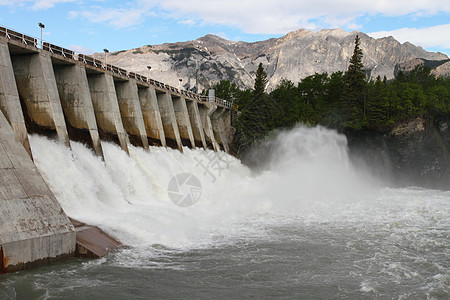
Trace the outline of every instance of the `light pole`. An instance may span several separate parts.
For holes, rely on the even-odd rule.
[[[180,77],[179,82],[179,89],[181,92],[182,88],[182,80]]]
[[[105,66],[107,70],[107,53],[109,53],[109,50],[105,48],[105,49],[102,50],[105,52]]]
[[[147,66],[148,72],[148,80],[150,80],[150,75],[151,71],[150,73],[151,69],[151,66]]]
[[[43,49],[43,30],[45,27],[46,26],[42,23],[38,23],[38,25],[41,29],[41,49]]]

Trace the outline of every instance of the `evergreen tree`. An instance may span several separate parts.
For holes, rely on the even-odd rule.
[[[247,104],[245,108],[241,111],[240,115],[236,121],[236,133],[234,143],[234,150],[239,154],[249,149],[254,144],[263,140],[271,130],[275,128],[276,126],[274,117],[276,114],[277,107],[272,102],[268,95],[264,92],[268,81],[267,74],[264,70],[262,63],[260,63],[257,71],[251,103]]]
[[[358,34],[355,39],[355,46],[353,54],[350,60],[350,63],[347,71],[344,77],[344,89],[342,103],[343,114],[344,114],[346,120],[342,125],[345,127],[351,127],[355,129],[359,129],[365,124],[366,110],[366,90],[367,86],[365,78],[366,78],[364,66],[362,62],[363,54],[360,48],[360,39]]]
[[[374,84],[372,83],[368,99],[367,112],[367,127],[380,130],[387,122],[387,115],[386,111],[387,105],[385,102],[385,85],[382,81],[380,76],[377,76],[376,80]]]

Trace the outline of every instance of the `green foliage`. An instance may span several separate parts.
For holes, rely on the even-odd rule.
[[[234,125],[236,132],[233,146],[236,153],[240,154],[263,139],[273,130],[279,128],[289,128],[300,122],[309,125],[321,125],[342,130],[349,128],[353,130],[369,129],[385,132],[397,123],[409,118],[424,117],[432,120],[434,117],[450,114],[450,78],[437,78],[430,73],[430,68],[423,66],[418,66],[410,72],[397,72],[395,79],[389,81],[379,76],[374,80],[367,81],[362,60],[362,52],[359,46],[359,36],[355,40],[355,49],[346,72],[336,72],[330,75],[326,74],[314,74],[303,79],[296,85],[288,80],[282,80],[278,86],[269,94],[264,91],[267,84],[267,75],[260,63],[253,90],[241,90],[234,84],[227,81],[222,81],[215,85],[216,95],[221,98],[233,101],[239,105],[239,113]]]
[[[236,153],[243,153],[253,145],[263,140],[269,132],[276,128],[276,116],[278,110],[267,93],[265,93],[265,87],[267,84],[267,74],[264,70],[262,64],[260,64],[256,74],[254,89],[251,93],[251,96],[243,106],[239,117],[235,123],[236,132],[233,146]]]
[[[350,63],[347,71],[344,76],[344,87],[342,101],[341,101],[344,120],[345,121],[340,124],[345,127],[350,127],[356,129],[361,129],[366,123],[366,94],[367,84],[365,78],[366,78],[364,66],[362,62],[363,54],[360,48],[360,39],[358,34],[355,39],[355,46],[353,54],[350,60]]]

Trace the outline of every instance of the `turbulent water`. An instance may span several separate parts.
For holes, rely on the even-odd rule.
[[[29,298],[49,299],[64,298],[126,299],[171,298],[209,299],[214,298],[296,298],[309,299],[340,298],[448,299],[450,295],[450,192],[417,188],[394,188],[353,165],[348,157],[345,137],[327,129],[298,127],[290,131],[279,133],[264,171],[256,174],[228,154],[209,151],[184,149],[184,153],[164,148],[145,149],[130,147],[130,157],[116,145],[103,142],[104,162],[81,144],[72,142],[72,150],[44,137],[31,136],[30,140],[36,164],[68,215],[83,222],[98,226],[129,246],[98,260],[79,259],[31,271],[21,272],[0,277],[0,299]],[[178,200],[187,195],[192,206],[180,206]]]

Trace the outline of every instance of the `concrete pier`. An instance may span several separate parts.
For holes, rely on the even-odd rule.
[[[121,117],[120,110],[116,94],[113,78],[111,75],[104,73],[99,73],[97,74],[88,74],[88,83],[95,114],[100,133],[101,138],[106,139],[117,139],[122,149],[127,153],[129,153],[128,148],[129,141],[128,136],[124,128]]]
[[[48,263],[49,262],[73,256],[75,251],[76,239],[76,233],[74,228],[24,148],[17,138],[14,132],[1,111],[0,112],[0,251],[0,273],[10,272]]]
[[[183,145],[188,147],[195,148],[195,144],[194,137],[190,121],[189,116],[188,110],[186,105],[186,101],[184,97],[172,96],[174,111],[180,135]]]
[[[6,117],[18,138],[31,158],[32,158],[32,155],[29,142],[24,118],[14,75],[8,44],[2,39],[0,39],[0,109]]]
[[[214,151],[218,152],[220,148],[215,138],[214,134],[211,120],[211,116],[215,111],[217,108],[216,104],[210,103],[201,103],[203,104],[199,105],[199,110],[205,135],[206,142],[212,147]]]
[[[54,71],[61,102],[65,117],[68,122],[69,132],[69,137],[74,140],[78,140],[89,143],[97,154],[103,157],[103,153],[102,149],[96,120],[85,69],[80,63],[72,65],[58,65],[54,66]]]
[[[224,150],[225,152],[229,152],[228,140],[227,135],[225,132],[225,125],[224,121],[227,110],[223,108],[217,108],[211,115],[211,119],[212,127],[215,139],[223,151]]]
[[[190,101],[186,100],[186,105],[188,110],[189,116],[190,121],[194,137],[194,140],[196,147],[202,147],[207,150],[207,145],[205,137],[205,135],[202,122],[198,105],[197,101]]]
[[[178,127],[173,105],[172,98],[171,94],[167,92],[160,92],[162,93],[157,92],[157,98],[164,130],[165,135],[168,146],[175,147],[181,151],[182,151],[182,143]]]
[[[46,129],[56,130],[58,137],[66,146],[70,147],[70,144],[62,107],[60,101],[50,54],[43,52],[34,54],[14,55],[12,57],[13,67],[19,94],[25,105],[27,114],[31,122]]]
[[[157,98],[155,88],[153,87],[144,87],[138,89],[140,103],[146,130],[148,138],[153,141],[164,147],[166,146],[166,140],[164,130]]]
[[[141,109],[137,86],[135,80],[127,80],[125,81],[115,81],[115,85],[118,102],[123,125],[129,135],[129,137],[135,145],[139,145],[146,149],[149,149],[147,134],[143,118],[143,114]]]

